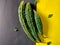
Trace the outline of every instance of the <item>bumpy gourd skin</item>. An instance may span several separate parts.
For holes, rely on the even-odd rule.
[[[36,31],[37,31],[36,27],[35,22],[32,22],[36,19],[32,18],[35,16],[33,16],[33,12],[31,6],[29,2],[27,4],[26,2],[26,6],[24,2],[25,1],[21,1],[18,9],[18,13],[19,21],[24,31],[29,38],[34,42],[41,42],[41,41],[38,36]],[[40,24],[40,26],[41,26],[41,25]]]
[[[35,41],[30,33],[28,28],[25,22],[25,12],[24,14],[25,10],[24,11],[25,6],[24,1],[22,1],[19,6],[18,11],[18,15],[20,23],[24,31],[29,38],[34,42],[35,42]]]
[[[50,40],[51,42],[51,44],[49,45],[60,45],[60,35],[59,37],[60,33],[60,0],[39,0],[39,2],[37,2],[36,6],[38,14],[43,14],[41,15],[40,16],[42,20],[43,25],[43,29],[46,36],[47,34],[48,40],[46,38],[45,42],[46,41]],[[52,14],[54,15],[50,18],[47,17],[51,14]],[[40,44],[42,45],[43,45],[45,44]],[[39,44],[35,44],[38,45],[39,45]]]
[[[37,28],[38,32],[43,36],[43,29],[42,22],[38,14],[35,10],[33,10],[34,12],[34,17]]]
[[[26,5],[25,11],[25,15],[27,22],[28,25],[34,38],[35,38],[37,42],[40,42],[41,41],[38,36],[36,32],[35,26],[34,26],[33,22],[33,18],[32,9],[30,4],[29,1]]]

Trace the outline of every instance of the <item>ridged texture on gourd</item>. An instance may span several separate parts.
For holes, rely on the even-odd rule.
[[[43,35],[43,30],[42,23],[40,17],[35,10],[33,10],[34,12],[34,17],[37,28],[38,32],[42,35]]]
[[[25,11],[25,15],[27,22],[28,25],[34,38],[35,38],[37,42],[40,42],[41,41],[38,36],[36,32],[36,31],[35,27],[33,23],[33,19],[32,15],[33,17],[32,10],[30,3],[28,2],[26,5]]]
[[[18,11],[18,15],[20,23],[24,31],[29,38],[34,42],[35,42],[35,41],[32,36],[29,32],[29,30],[25,22],[25,12],[24,14],[25,10],[25,8],[24,10],[25,6],[24,1],[22,1],[19,6]]]

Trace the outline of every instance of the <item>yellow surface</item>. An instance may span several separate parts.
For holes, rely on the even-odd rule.
[[[43,25],[43,30],[45,34],[48,38],[44,40],[47,42],[49,39],[51,41],[51,45],[60,45],[60,0],[38,0],[36,7],[37,7],[37,11],[41,18]],[[36,43],[36,45],[47,45],[47,43]],[[48,18],[49,13],[50,14],[52,14],[54,15],[50,18]],[[47,39],[48,39],[48,40],[47,41]]]

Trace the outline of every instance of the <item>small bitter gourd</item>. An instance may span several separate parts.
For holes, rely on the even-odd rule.
[[[30,29],[32,34],[36,40],[37,42],[41,42],[41,41],[38,36],[36,32],[35,26],[34,26],[32,17],[33,13],[32,15],[32,9],[30,4],[29,1],[26,5],[25,11],[25,15],[27,22],[28,25]]]
[[[24,18],[25,18],[25,12],[24,14],[25,10],[24,11],[25,6],[24,1],[22,1],[19,6],[18,9],[18,15],[20,23],[24,31],[29,38],[34,42],[35,42],[35,41],[31,35],[28,30],[29,30],[26,25]]]
[[[42,35],[43,35],[43,28],[41,19],[37,12],[34,10],[33,9],[34,15],[34,17],[37,28],[38,32]]]

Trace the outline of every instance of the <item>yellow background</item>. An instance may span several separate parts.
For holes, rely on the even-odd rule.
[[[48,41],[46,38],[45,41],[48,42],[50,40],[51,41],[51,45],[60,45],[60,0],[38,0],[37,5],[36,4],[37,11],[41,18],[43,24],[43,28],[44,34],[48,37]],[[40,43],[36,43],[36,45],[47,45],[47,43]],[[50,18],[48,18],[49,14],[53,14],[54,15]]]

